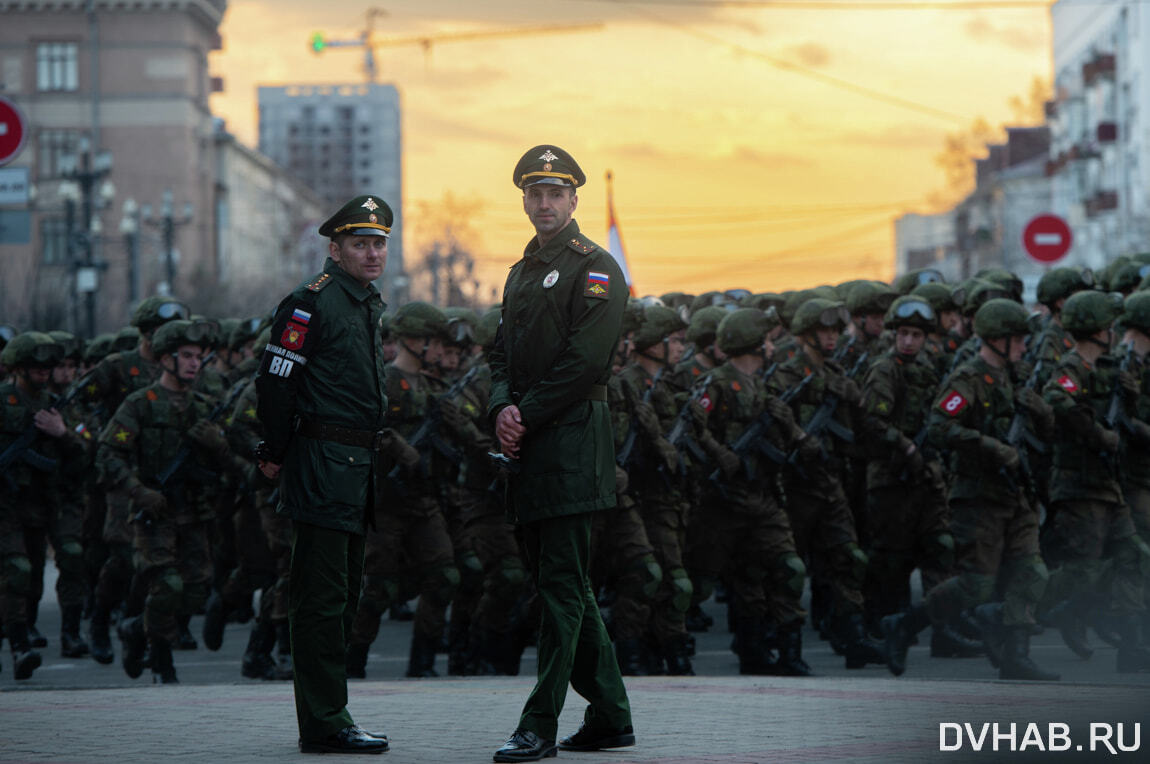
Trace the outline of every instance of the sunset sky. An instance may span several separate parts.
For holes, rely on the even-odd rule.
[[[555,143],[571,152],[589,176],[575,216],[588,236],[606,245],[606,170],[614,172],[616,210],[639,294],[745,287],[756,291],[779,290],[862,277],[890,278],[893,267],[893,218],[906,211],[926,212],[947,186],[935,159],[947,133],[967,129],[980,115],[994,125],[1011,122],[1010,96],[1025,95],[1034,77],[1050,77],[1050,16],[1046,7],[954,9],[891,10],[869,2],[786,4],[693,2],[689,0],[389,0],[375,30],[382,38],[535,25],[604,23],[600,30],[436,44],[427,54],[417,46],[388,47],[378,52],[379,81],[398,85],[403,103],[406,249],[410,268],[433,232],[417,218],[441,216],[448,193],[464,209],[482,281],[499,285],[531,234],[510,171],[524,150],[539,143]],[[329,50],[317,57],[307,47],[312,32],[351,39],[363,28],[367,2],[318,3],[301,0],[232,0],[222,26],[224,49],[211,55],[211,73],[225,77],[227,91],[213,97],[212,108],[245,143],[256,145],[257,85],[363,82],[361,49]]]

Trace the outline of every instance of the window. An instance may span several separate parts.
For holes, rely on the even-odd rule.
[[[36,48],[37,66],[37,87],[39,91],[76,91],[78,87],[78,47],[77,43],[55,42],[39,43]]]
[[[62,216],[46,216],[41,219],[40,224],[41,248],[44,265],[63,265],[69,263],[66,219]]]
[[[47,129],[38,131],[37,142],[38,177],[43,179],[60,177],[59,161],[61,156],[67,154],[75,156],[79,155],[79,145],[81,133],[74,131],[55,129]]]

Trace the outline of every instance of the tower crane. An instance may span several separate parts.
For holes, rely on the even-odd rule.
[[[508,28],[407,36],[379,37],[375,36],[374,27],[376,18],[387,15],[387,11],[381,8],[369,8],[366,13],[365,28],[358,37],[349,39],[334,39],[326,37],[320,32],[315,32],[310,39],[310,49],[318,55],[328,48],[364,48],[364,70],[368,84],[375,83],[377,71],[374,51],[378,48],[418,45],[427,53],[434,44],[491,38],[560,33],[591,31],[603,29],[605,25],[601,23],[542,25],[521,26]]]

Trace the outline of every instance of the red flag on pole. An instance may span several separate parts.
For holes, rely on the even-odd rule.
[[[610,170],[606,172],[607,189],[608,250],[617,262],[622,271],[631,296],[635,296],[635,291],[626,258],[625,251],[615,213],[613,201],[613,188],[612,184],[613,176]]]

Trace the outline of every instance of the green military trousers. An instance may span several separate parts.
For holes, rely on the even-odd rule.
[[[352,719],[347,709],[346,646],[358,605],[363,572],[364,536],[298,522],[293,523],[289,605],[289,617],[294,675],[294,689],[300,740],[318,741],[352,724]]]
[[[538,640],[538,680],[524,707],[518,729],[530,731],[549,741],[556,739],[558,717],[564,705],[568,683],[590,703],[584,719],[591,729],[617,729],[631,724],[630,706],[611,644],[590,585],[589,572],[592,513],[583,513],[547,519],[519,526],[517,533],[541,601],[542,617]]]

